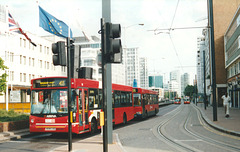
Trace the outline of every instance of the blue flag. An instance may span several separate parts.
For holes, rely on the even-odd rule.
[[[39,26],[43,28],[45,30],[55,35],[60,36],[65,38],[68,37],[68,27],[69,29],[68,25],[63,22],[64,21],[59,20],[44,10],[39,6]],[[70,29],[70,36],[72,39],[72,32]]]

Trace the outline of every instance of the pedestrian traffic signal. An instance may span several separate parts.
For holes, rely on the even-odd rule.
[[[106,45],[106,51],[104,51],[106,54],[106,63],[121,63],[122,61],[122,50],[121,39],[117,39],[121,37],[121,28],[120,24],[114,24],[107,22],[106,24],[105,22],[104,39],[105,39],[104,41]]]
[[[53,64],[55,65],[66,66],[66,57],[65,46],[65,42],[63,41],[59,41],[56,43],[52,43],[52,53],[54,54],[53,57]]]

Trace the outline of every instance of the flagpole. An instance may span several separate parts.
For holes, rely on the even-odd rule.
[[[6,15],[7,25],[8,29],[7,27],[8,31],[7,33],[6,31],[7,41],[5,47],[6,45],[6,51],[8,52],[9,48],[8,46],[9,38],[9,32],[8,21],[9,23],[8,18],[8,7],[6,4]],[[5,98],[6,104],[6,110],[7,112],[9,108],[8,107],[8,76],[7,74],[6,81],[6,100]],[[8,57],[7,56],[8,54],[7,52],[5,55],[5,60],[6,62]],[[8,70],[9,72],[9,69],[5,70],[6,74]]]

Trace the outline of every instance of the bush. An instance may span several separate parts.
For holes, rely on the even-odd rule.
[[[16,121],[21,120],[27,120],[29,119],[29,115],[21,113],[15,112],[12,110],[8,111],[4,110],[0,110],[0,122]]]

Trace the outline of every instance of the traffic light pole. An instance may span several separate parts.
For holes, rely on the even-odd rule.
[[[104,118],[103,135],[103,152],[107,152],[108,150],[107,129],[107,109],[106,111],[107,107],[107,103],[105,97],[106,99],[105,90],[105,69],[104,71],[105,67],[105,43],[104,38],[105,40],[104,36],[106,35],[103,34],[105,29],[104,26],[104,19],[101,19],[101,44],[102,56],[102,60],[101,58],[102,62],[102,95],[103,105],[102,105],[104,113]]]
[[[112,96],[112,87],[111,68],[111,64],[105,62],[106,57],[105,54],[104,50],[102,50],[102,93],[104,98],[103,99],[104,118],[103,137],[103,151],[106,152],[108,151],[108,144],[112,144],[113,143],[112,138]],[[102,0],[102,17],[105,21],[106,22],[111,22],[111,0]],[[104,26],[100,27],[103,28],[103,27]],[[105,42],[104,42],[105,44],[107,43]]]
[[[72,116],[71,101],[71,61],[70,63],[71,58],[70,45],[71,45],[69,36],[67,39],[67,72],[68,82],[67,80],[68,84],[68,151],[72,151],[72,124],[71,120]]]

